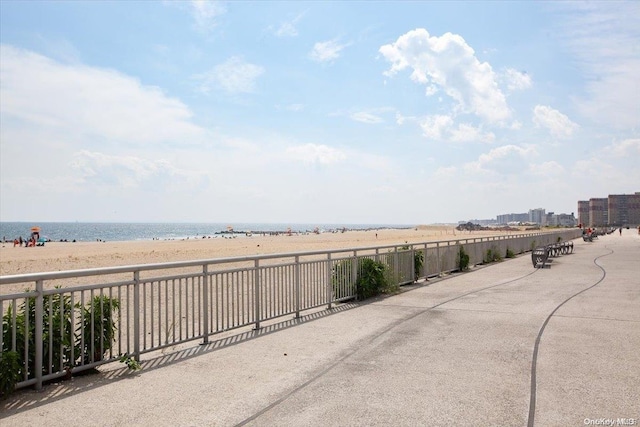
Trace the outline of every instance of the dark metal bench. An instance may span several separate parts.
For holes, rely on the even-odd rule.
[[[550,257],[549,251],[547,246],[541,247],[535,248],[532,252],[532,262],[534,268],[539,268],[550,267],[550,262],[553,261],[549,259]]]
[[[549,258],[572,253],[574,247],[573,242],[569,241],[570,242],[560,242],[542,247],[535,248],[532,252],[532,263],[534,268],[541,268],[550,267],[550,265],[553,260]]]

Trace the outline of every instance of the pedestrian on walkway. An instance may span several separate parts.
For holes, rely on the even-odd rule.
[[[619,227],[619,233],[621,236],[622,231],[622,227]]]

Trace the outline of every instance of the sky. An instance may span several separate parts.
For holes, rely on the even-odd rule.
[[[577,201],[640,190],[640,2],[544,2],[336,1],[332,2],[78,1],[56,2],[2,0],[0,10],[0,221],[160,222],[231,222],[353,224],[429,224],[488,218],[540,208],[557,213],[577,213]]]

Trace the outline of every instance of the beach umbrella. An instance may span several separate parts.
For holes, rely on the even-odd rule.
[[[39,233],[41,230],[42,229],[38,226],[35,226],[31,227],[31,232],[34,232]]]

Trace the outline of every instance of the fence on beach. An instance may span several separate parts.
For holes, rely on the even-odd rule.
[[[38,390],[44,382],[120,359],[122,355],[140,360],[142,354],[196,340],[206,343],[216,334],[251,325],[260,329],[261,322],[292,315],[299,317],[301,312],[334,304],[357,297],[355,285],[363,259],[372,259],[385,263],[395,286],[411,283],[418,278],[429,278],[456,270],[460,246],[469,256],[469,265],[481,264],[488,250],[505,255],[508,250],[518,255],[539,246],[580,237],[580,229],[559,229],[552,232],[508,235],[400,245],[239,257],[4,276],[0,276],[0,312],[3,316],[0,344],[3,359],[10,352],[18,353],[20,362],[18,387],[34,386]],[[416,253],[424,261],[418,272],[415,267]],[[25,291],[15,293],[18,285]]]

